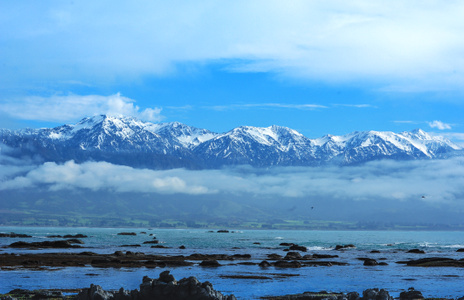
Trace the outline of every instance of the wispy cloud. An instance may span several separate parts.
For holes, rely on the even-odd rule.
[[[309,110],[324,109],[329,107],[317,104],[298,104],[276,103],[256,103],[254,104],[234,104],[228,105],[206,106],[202,108],[209,109],[220,111],[235,110],[248,109],[254,109],[252,108],[260,109],[279,108],[288,109],[305,110]]]
[[[0,184],[0,190],[45,187],[51,190],[74,189],[107,190],[117,192],[136,192],[168,194],[216,194],[233,195],[263,199],[283,197],[294,198],[305,198],[309,195],[313,198],[358,201],[388,201],[392,200],[411,201],[424,201],[430,203],[445,203],[463,206],[464,186],[461,181],[464,176],[464,158],[455,158],[450,160],[410,161],[376,161],[359,166],[337,167],[333,166],[319,167],[282,167],[265,170],[248,167],[227,168],[220,170],[189,170],[179,169],[160,171],[141,169],[115,165],[104,162],[90,162],[78,164],[71,161],[64,164],[46,163],[35,167],[20,174],[18,169],[4,174]],[[1,170],[7,170],[11,166],[3,165]]]
[[[463,89],[464,66],[458,63],[464,50],[461,29],[464,23],[462,12],[464,5],[461,1],[396,1],[386,4],[365,0],[353,2],[334,0],[320,2],[308,1],[294,1],[290,4],[277,1],[240,1],[229,2],[204,1],[179,5],[175,2],[145,1],[136,4],[120,2],[103,12],[101,4],[89,2],[63,2],[39,1],[30,3],[27,9],[20,9],[16,1],[5,2],[2,6],[3,14],[18,16],[5,19],[0,36],[0,44],[8,46],[3,48],[0,63],[5,71],[1,73],[0,79],[5,85],[18,80],[75,80],[85,82],[103,82],[117,78],[139,78],[145,75],[163,75],[175,72],[176,65],[183,62],[203,64],[220,61],[236,71],[247,72],[273,72],[284,76],[329,82],[376,81],[393,90],[419,90]]]
[[[161,114],[161,108],[149,108],[142,110],[135,104],[135,100],[122,96],[118,94],[108,96],[92,95],[83,96],[79,95],[56,96],[46,97],[29,97],[19,98],[2,103],[0,107],[0,111],[20,119],[59,122],[75,121],[83,117],[99,114],[133,116],[148,121],[159,121],[163,118]]]
[[[453,128],[450,126],[452,125],[443,122],[441,121],[435,120],[432,122],[427,122],[430,127],[432,128],[436,128],[440,130],[445,130]]]

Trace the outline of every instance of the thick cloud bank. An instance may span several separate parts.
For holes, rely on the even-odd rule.
[[[87,162],[79,165],[72,161],[61,164],[50,162],[39,165],[22,165],[3,159],[0,174],[0,190],[10,190],[26,188],[38,188],[53,191],[68,189],[87,189],[93,191],[132,192],[167,194],[202,195],[232,195],[245,196],[251,199],[290,198],[313,198],[338,200],[369,201],[422,201],[432,204],[462,205],[464,198],[464,158],[455,158],[447,160],[409,161],[375,161],[360,166],[338,167],[282,167],[267,169],[258,169],[245,166],[218,170],[202,170],[196,171],[180,169],[162,170],[135,169],[127,166],[114,165],[106,162]]]

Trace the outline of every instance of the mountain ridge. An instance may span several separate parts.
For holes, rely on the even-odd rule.
[[[257,167],[284,166],[311,166],[329,164],[346,165],[362,163],[373,160],[384,159],[406,160],[415,159],[434,159],[462,153],[462,148],[443,137],[431,135],[420,129],[398,133],[387,131],[357,131],[341,136],[326,135],[316,139],[310,139],[293,129],[275,125],[267,127],[240,126],[223,133],[217,133],[207,130],[186,125],[178,122],[158,123],[145,122],[131,117],[117,117],[101,115],[85,118],[75,124],[68,124],[52,128],[12,130],[0,129],[0,142],[12,149],[10,154],[18,157],[30,155],[39,155],[45,161],[63,162],[69,160],[80,162],[90,160],[103,161],[136,167],[143,167],[155,169],[183,168],[196,169],[220,168],[224,166],[245,164]]]

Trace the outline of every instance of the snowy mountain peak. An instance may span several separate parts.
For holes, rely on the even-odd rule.
[[[327,135],[317,139],[309,139],[293,129],[276,125],[265,127],[241,126],[221,134],[175,122],[154,124],[127,117],[118,117],[101,115],[83,119],[74,125],[65,125],[54,128],[16,131],[0,130],[0,142],[11,148],[16,148],[17,155],[35,155],[39,152],[46,161],[62,162],[67,160],[84,161],[88,159],[106,161],[134,166],[157,168],[189,167],[196,168],[214,168],[226,165],[243,164],[266,167],[276,165],[306,166],[330,163],[343,164],[360,163],[377,159],[430,159],[447,157],[453,155],[462,155],[463,149],[443,137],[430,134],[418,129],[408,132],[397,133],[385,131],[361,131],[339,136]]]

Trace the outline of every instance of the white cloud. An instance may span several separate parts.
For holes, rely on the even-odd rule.
[[[0,181],[0,190],[41,187],[45,186],[52,190],[73,189],[78,188],[94,190],[107,190],[117,192],[136,192],[170,194],[179,193],[189,195],[216,194],[220,197],[226,194],[240,196],[240,198],[263,199],[288,197],[293,198],[305,198],[365,201],[387,201],[391,200],[412,201],[424,201],[430,203],[443,203],[463,205],[464,185],[464,157],[445,160],[392,161],[375,161],[360,166],[338,167],[333,166],[321,167],[280,167],[267,170],[244,167],[228,168],[220,170],[203,170],[199,171],[178,169],[158,171],[120,166],[102,162],[90,162],[79,164],[70,161],[64,164],[46,163],[20,175],[14,172],[8,177]]]
[[[437,120],[432,121],[434,122],[428,122],[428,125],[432,128],[436,128],[440,130],[442,130],[451,129],[451,125]]]
[[[101,114],[105,114],[119,116],[133,116],[148,121],[159,121],[162,119],[161,112],[161,108],[149,108],[142,110],[135,104],[135,100],[122,96],[118,94],[108,96],[92,95],[80,96],[82,95],[76,95],[41,97],[36,96],[32,97],[19,98],[3,103],[0,107],[0,111],[20,119],[59,122],[75,121],[84,117]]]
[[[230,110],[243,109],[260,108],[264,109],[269,108],[283,108],[287,109],[306,110],[313,110],[323,108],[328,108],[327,106],[316,104],[298,104],[276,103],[250,103],[246,104],[236,104],[224,105],[208,106],[203,108],[210,109],[219,111]]]
[[[19,9],[16,2],[3,3],[2,10],[4,16],[15,15],[15,18],[5,18],[0,37],[3,46],[0,61],[5,70],[0,78],[5,84],[20,78],[33,80],[54,79],[88,82],[112,81],[125,77],[139,78],[147,75],[171,73],[178,63],[189,62],[199,63],[218,62],[225,63],[230,70],[245,72],[275,72],[285,76],[319,80],[328,82],[368,80],[381,82],[386,89],[401,90],[439,90],[462,89],[464,80],[464,64],[461,58],[464,48],[461,29],[464,25],[464,2],[456,0],[446,1],[371,1],[367,0],[353,1],[332,0],[326,1],[249,1],[243,0],[229,2],[208,0],[192,3],[183,1],[93,2],[89,1],[65,2],[38,1],[29,4],[27,9]]]
[[[166,194],[173,194],[177,193],[190,194],[206,194],[211,192],[205,187],[200,185],[190,184],[183,178],[173,175],[166,175],[170,172],[157,171],[142,169],[135,169],[130,167],[115,165],[104,162],[88,162],[81,164],[77,164],[73,161],[69,161],[63,164],[57,164],[52,162],[48,162],[41,165],[21,176],[15,176],[0,183],[0,190],[16,188],[38,187],[45,184],[52,191],[78,188],[94,190],[108,190],[116,192],[146,192]]]

